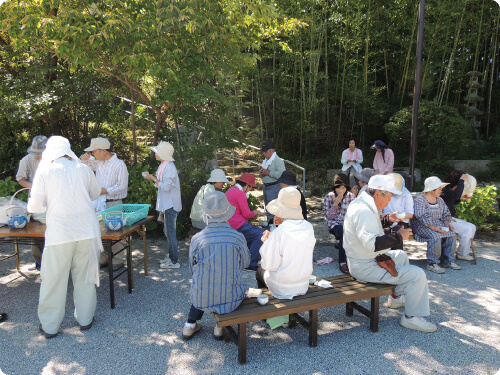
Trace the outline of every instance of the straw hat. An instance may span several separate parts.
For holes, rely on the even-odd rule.
[[[303,219],[303,216],[301,206],[300,207],[301,196],[300,192],[294,187],[287,187],[280,190],[279,194],[277,199],[273,200],[266,206],[266,210],[271,214],[283,219],[294,219],[299,220]]]
[[[156,146],[150,147],[150,149],[156,153],[163,161],[175,161],[173,157],[174,149],[172,145],[169,142],[163,141]]]
[[[390,192],[397,195],[401,195],[401,191],[398,190],[395,185],[395,181],[393,177],[389,175],[376,175],[371,177],[368,183],[368,188],[377,190],[386,191]]]
[[[211,171],[211,175],[207,182],[222,182],[226,183],[229,182],[225,175],[224,171],[220,169],[215,169]]]
[[[370,168],[364,168],[359,172],[354,173],[354,175],[357,179],[362,181],[368,183],[371,177],[375,175],[375,170]]]
[[[253,188],[257,187],[256,186],[255,183],[255,177],[250,173],[243,173],[240,177],[235,180],[243,182],[245,183]]]
[[[403,191],[403,180],[401,175],[397,173],[390,173],[389,176],[391,176],[394,178],[395,182],[395,188],[400,191],[401,195]]]
[[[42,135],[38,135],[33,138],[31,146],[27,149],[27,153],[35,155],[39,155],[45,150],[47,141],[47,137],[46,137]]]
[[[205,223],[218,222],[225,222],[231,218],[234,215],[236,208],[230,204],[226,196],[223,192],[219,191],[215,191],[205,196],[202,209],[203,211],[203,216]]]
[[[423,192],[429,192],[445,186],[450,184],[449,183],[445,183],[441,181],[438,177],[434,176],[433,176],[426,178],[426,179],[424,183],[424,188]]]
[[[84,151],[89,152],[100,149],[101,150],[105,150],[110,149],[110,143],[108,139],[104,138],[93,138],[92,137],[90,146],[88,148],[84,149]]]

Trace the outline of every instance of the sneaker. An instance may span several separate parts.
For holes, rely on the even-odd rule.
[[[426,268],[427,270],[440,274],[445,273],[445,270],[435,263],[431,264],[428,264]]]
[[[411,318],[407,318],[404,314],[400,321],[400,323],[403,327],[424,332],[434,332],[437,330],[437,326],[433,323],[429,322],[424,318],[423,317],[415,316]]]
[[[160,264],[160,268],[163,269],[175,269],[180,268],[180,263],[178,262],[174,264],[175,263],[169,262],[171,263],[164,263]]]
[[[400,308],[405,306],[405,302],[404,295],[402,295],[398,298],[393,298],[390,294],[389,297],[387,304],[387,307],[394,309]]]
[[[218,327],[217,324],[214,328],[214,339],[219,341],[223,339],[223,330],[225,330],[221,327]]]
[[[471,261],[474,259],[473,256],[467,255],[461,255],[457,254],[456,257],[458,260]]]
[[[200,331],[202,326],[200,322],[196,322],[194,328],[188,327],[185,324],[182,331],[182,338],[185,340],[190,340],[196,333]]]
[[[161,264],[164,263],[168,263],[172,261],[170,259],[168,256],[163,259],[159,260],[160,265]]]
[[[454,269],[452,270],[460,270],[463,268],[459,266],[456,263],[452,262],[450,263],[442,263],[442,267]]]
[[[28,270],[31,271],[40,271],[40,266],[41,268],[40,264],[39,264],[35,262],[34,264],[28,267]]]
[[[58,332],[54,334],[51,334],[44,331],[41,324],[40,323],[39,330],[43,336],[47,339],[53,338],[57,336],[58,334]]]

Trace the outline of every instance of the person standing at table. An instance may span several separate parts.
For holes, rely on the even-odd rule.
[[[348,177],[349,175],[350,186],[353,187],[355,186],[355,181],[354,176],[356,172],[360,172],[362,169],[361,164],[363,161],[363,155],[361,150],[355,147],[355,140],[351,139],[349,142],[349,147],[343,151],[341,159],[342,166],[342,170]]]
[[[180,264],[178,261],[178,244],[176,236],[176,221],[178,214],[182,209],[180,182],[173,158],[174,148],[169,142],[162,141],[156,146],[150,147],[155,153],[156,160],[160,161],[161,163],[157,170],[156,175],[146,174],[144,178],[155,183],[155,186],[158,190],[156,210],[164,213],[164,232],[168,240],[168,255],[164,259],[160,261],[160,267],[165,269],[180,268]]]
[[[285,169],[285,165],[283,159],[280,158],[275,151],[275,146],[274,141],[268,140],[262,143],[261,151],[265,159],[262,163],[260,172],[260,176],[264,185],[263,193],[264,203],[266,205],[271,201],[277,198],[281,188],[278,181]],[[274,215],[267,213],[268,226],[269,225],[273,224]]]
[[[31,146],[27,149],[28,155],[21,159],[16,177],[16,179],[22,187],[31,189],[32,185],[38,166],[40,162],[42,153],[45,149],[47,139],[48,138],[42,135],[38,135],[33,138]],[[32,246],[32,255],[35,260],[35,264],[28,269],[32,271],[40,269],[44,244],[44,239],[38,240],[37,238]]]
[[[48,141],[34,180],[28,205],[28,211],[34,213],[47,211],[44,255],[41,270],[41,282],[38,312],[40,323],[40,331],[47,339],[57,336],[64,316],[69,276],[71,272],[74,293],[75,317],[80,326],[80,330],[86,330],[92,327],[97,300],[96,288],[99,284],[99,255],[103,250],[99,223],[92,203],[101,193],[101,186],[90,168],[82,164],[73,152],[67,139],[60,136],[51,136]]]
[[[376,174],[388,174],[393,172],[394,160],[394,154],[392,150],[388,148],[388,147],[382,140],[378,140],[369,148],[376,149],[376,153],[374,158],[373,165]]]
[[[81,156],[82,163],[90,167],[96,174],[97,179],[101,186],[101,196],[105,195],[106,208],[110,208],[122,204],[127,195],[128,185],[128,171],[124,162],[118,158],[116,154],[110,151],[111,145],[108,139],[104,138],[92,138],[90,146],[83,150],[87,152]],[[108,254],[105,252],[101,254],[100,263],[101,267],[108,265]],[[114,270],[123,267],[124,260],[122,255],[113,265]],[[114,255],[123,248],[123,244],[115,244],[112,248]]]

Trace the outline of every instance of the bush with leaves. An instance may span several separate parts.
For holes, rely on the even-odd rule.
[[[0,197],[4,197],[13,195],[15,192],[23,188],[18,182],[13,180],[10,176],[1,181],[0,179]],[[27,200],[28,194],[27,190],[25,190],[16,195],[16,199],[18,199],[22,200],[26,202]]]
[[[492,185],[475,189],[472,198],[462,202],[456,206],[456,213],[458,218],[472,223],[478,226],[482,225],[491,214],[498,218],[500,217],[494,206],[497,194],[496,186]]]

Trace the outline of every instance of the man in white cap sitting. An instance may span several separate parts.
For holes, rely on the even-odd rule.
[[[75,317],[80,326],[80,330],[88,330],[92,325],[97,301],[95,285],[99,285],[99,271],[98,260],[102,247],[100,226],[91,201],[99,197],[101,188],[93,173],[87,166],[83,165],[72,151],[68,139],[58,136],[54,136],[49,139],[32,186],[31,196],[28,202],[28,211],[34,213],[47,211],[46,219],[45,246],[41,274],[41,282],[38,312],[41,333],[47,338],[55,337],[59,331],[60,325],[64,317],[69,274],[71,273],[74,292]]]
[[[39,135],[33,138],[31,146],[27,149],[28,155],[21,159],[16,177],[16,179],[21,186],[31,189],[32,185],[38,166],[40,162],[42,153],[45,149],[47,140],[47,136]],[[35,264],[28,270],[40,270],[43,249],[44,247],[44,239],[40,240],[36,239],[32,247],[32,254],[35,260]]]
[[[351,275],[360,281],[391,284],[396,285],[394,294],[389,297],[388,307],[393,308],[405,307],[405,312],[400,320],[401,325],[407,328],[427,332],[433,332],[437,330],[437,326],[422,317],[430,315],[429,307],[428,284],[424,271],[420,268],[409,264],[408,258],[405,252],[401,250],[389,250],[402,248],[402,242],[407,239],[412,230],[402,228],[396,233],[385,234],[379,213],[390,201],[392,194],[400,194],[400,190],[396,190],[394,177],[387,175],[376,175],[370,179],[367,190],[359,195],[349,206],[346,213],[344,225],[344,246]],[[378,264],[380,254],[384,259],[381,263],[392,263],[392,267],[386,268]],[[383,218],[387,221],[398,221],[393,213]]]
[[[313,268],[313,252],[316,241],[312,224],[304,220],[300,204],[301,194],[296,188],[287,187],[280,190],[278,198],[270,202],[266,207],[267,211],[274,215],[274,223],[279,226],[272,232],[266,231],[263,236],[264,243],[260,249],[261,259],[261,266],[257,270],[256,277],[259,287],[267,287],[274,297],[280,299],[291,299],[295,296],[305,294],[308,289],[309,281]]]
[[[97,179],[101,186],[101,196],[105,195],[106,209],[123,203],[123,199],[127,197],[128,183],[128,171],[124,162],[118,158],[116,154],[110,151],[111,146],[109,140],[105,138],[92,138],[90,146],[83,150],[87,152],[81,156],[82,163],[90,167],[96,174]],[[101,266],[107,265],[108,261],[107,253],[103,252],[100,261]],[[113,268],[117,269],[122,267],[124,262],[123,258],[118,260],[113,264]],[[123,246],[117,244],[113,246],[113,253],[119,251]]]
[[[190,292],[190,297],[192,305],[182,332],[182,338],[189,341],[201,328],[200,320],[205,312],[215,312],[219,314],[229,313],[235,310],[245,297],[246,288],[243,281],[243,272],[250,262],[250,255],[244,235],[231,228],[227,222],[233,215],[236,209],[234,206],[230,205],[225,194],[218,190],[206,196],[203,203],[203,214],[204,220],[207,225],[202,231],[193,236],[190,244],[189,255],[189,265],[193,274]],[[223,329],[215,326],[214,331],[214,338],[220,341],[223,337]]]

